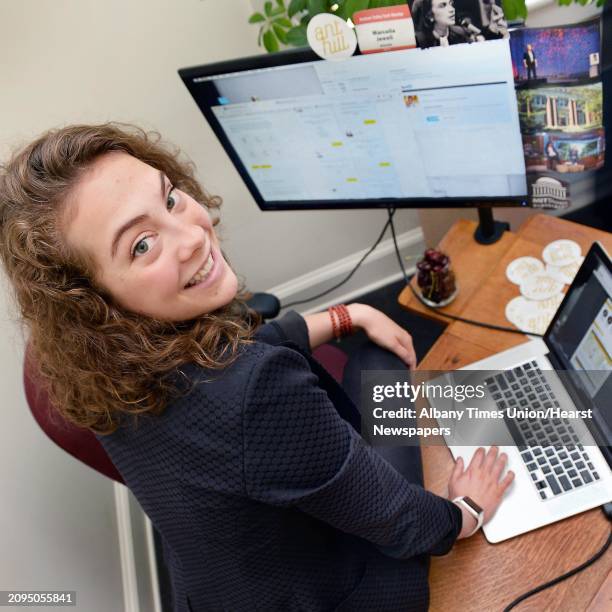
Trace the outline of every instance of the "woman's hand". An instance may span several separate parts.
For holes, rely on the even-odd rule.
[[[363,329],[366,334],[371,341],[397,355],[412,371],[416,366],[416,358],[411,335],[379,310],[364,304],[350,304],[348,308],[355,327]]]
[[[503,453],[498,455],[498,450],[497,446],[492,446],[487,453],[483,448],[478,448],[472,459],[468,468],[464,470],[463,458],[459,457],[456,462],[449,481],[449,500],[461,496],[468,496],[484,510],[484,524],[488,521],[494,514],[501,501],[504,494],[514,479],[514,472],[510,471],[500,480],[507,461],[507,455]],[[459,539],[466,537],[476,526],[476,519],[467,511],[459,506],[462,510],[463,518],[463,524]]]

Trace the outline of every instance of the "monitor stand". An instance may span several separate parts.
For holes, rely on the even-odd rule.
[[[510,231],[510,223],[495,221],[493,215],[492,208],[488,206],[478,208],[479,224],[474,234],[474,238],[479,244],[488,245],[497,242],[502,236],[505,231]]]

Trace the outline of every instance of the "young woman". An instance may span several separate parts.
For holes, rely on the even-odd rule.
[[[152,136],[130,126],[107,125],[74,126],[48,132],[15,154],[0,173],[0,253],[30,335],[30,342],[54,405],[71,422],[94,431],[160,533],[173,584],[175,610],[407,610],[427,608],[428,554],[446,554],[457,538],[471,535],[477,523],[465,506],[423,490],[418,447],[387,452],[390,462],[363,442],[359,434],[358,385],[360,369],[415,367],[415,358],[410,335],[377,310],[356,303],[303,318],[295,312],[264,326],[245,305],[235,274],[221,250],[214,217],[221,200],[207,195],[192,175],[194,170]],[[502,479],[506,459],[495,448],[479,450],[466,470],[459,459],[449,481],[449,499],[469,495],[491,518],[513,478],[511,471]],[[372,342],[347,365],[348,395],[309,354],[312,348],[351,328],[362,328]]]
[[[414,0],[411,11],[414,23],[417,45],[421,48],[427,48],[435,46],[447,46],[460,43],[471,42],[469,34],[463,27],[456,25],[456,15],[453,0]]]

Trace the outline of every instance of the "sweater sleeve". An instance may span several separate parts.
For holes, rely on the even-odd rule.
[[[256,332],[256,338],[269,344],[279,344],[286,341],[292,341],[304,351],[310,354],[310,341],[308,329],[305,319],[295,311],[291,310],[286,313],[280,318],[265,324],[259,327]]]
[[[251,374],[243,406],[244,475],[247,494],[253,499],[268,504],[296,508],[341,530],[368,540],[386,554],[398,558],[406,558],[423,553],[444,554],[451,548],[461,528],[461,512],[454,504],[406,481],[392,466],[370,448],[354,430],[338,414],[324,390],[320,388],[304,357],[295,351],[284,347],[268,347]]]

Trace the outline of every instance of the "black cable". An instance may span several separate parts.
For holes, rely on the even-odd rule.
[[[355,273],[365,260],[375,249],[381,241],[389,226],[392,222],[393,215],[396,213],[394,208],[391,213],[388,208],[389,215],[390,215],[374,245],[366,252],[353,269],[343,280],[330,288],[318,294],[305,299],[292,302],[282,305],[281,308],[284,309],[297,305],[303,304],[324,296],[346,283]]]
[[[504,608],[503,612],[507,612],[526,599],[531,596],[557,584],[581,571],[595,562],[607,551],[612,541],[612,531],[611,531],[606,542],[598,552],[585,562],[573,569],[525,593],[514,600],[510,604]]]
[[[440,311],[439,309],[434,308],[422,301],[421,297],[411,284],[403,263],[399,250],[395,233],[394,225],[391,215],[389,221],[395,249],[398,260],[406,285],[409,286],[415,296],[424,306],[442,316],[458,321],[473,325],[495,330],[525,335],[534,336],[542,338],[542,334],[527,332],[516,329],[468,319]]]
[[[529,332],[503,326],[472,320],[442,312],[437,309],[430,306],[422,301],[420,296],[409,282],[408,285],[413,293],[422,304],[439,315],[458,321],[477,326],[495,330],[542,338],[545,336],[533,332]]]
[[[397,241],[392,215],[390,210],[388,210],[389,217],[389,221],[391,228],[392,237],[396,255],[398,260],[399,265],[403,275],[405,283],[409,284],[410,281],[405,269]],[[393,209],[393,213],[396,211]]]

